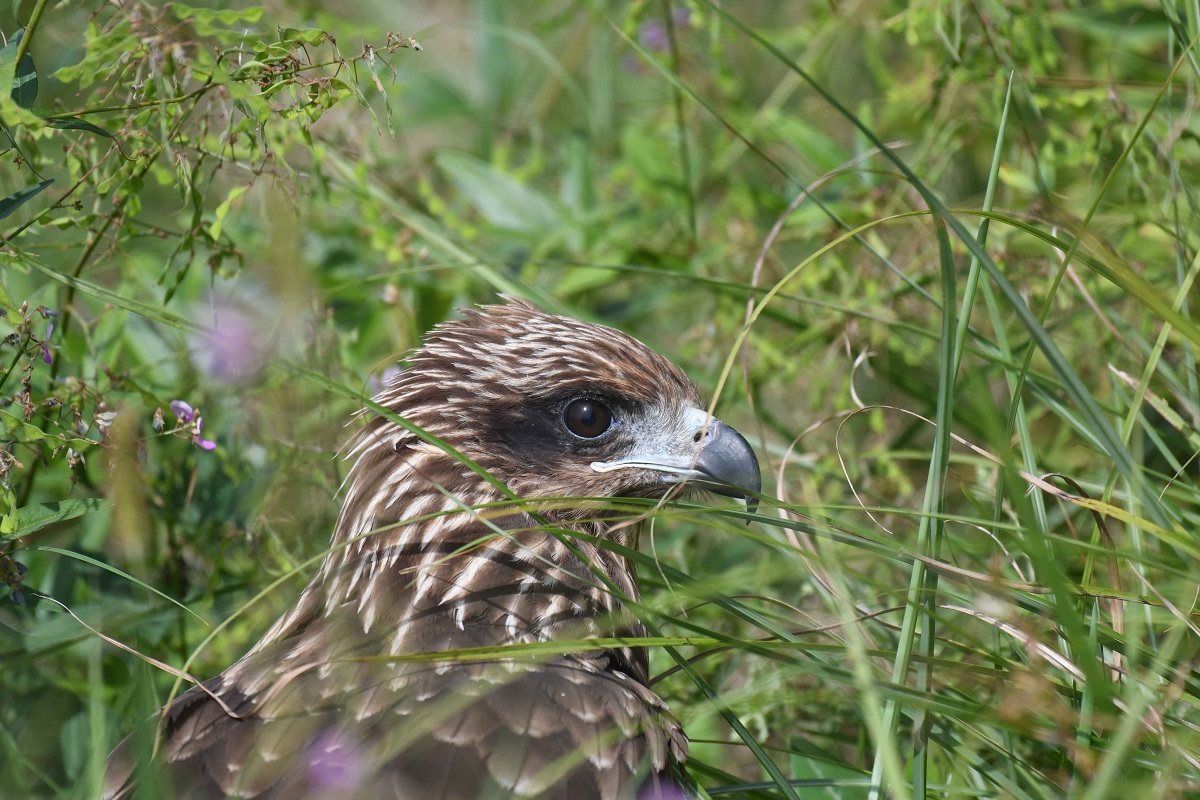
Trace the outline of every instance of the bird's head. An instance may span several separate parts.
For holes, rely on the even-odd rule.
[[[524,498],[571,497],[661,497],[680,484],[744,498],[760,489],[759,465],[748,442],[732,428],[709,416],[694,386],[678,368],[633,338],[611,328],[548,314],[523,301],[464,312],[462,318],[437,326],[410,360],[408,368],[375,399],[385,407],[453,446]],[[432,446],[378,417],[360,441],[388,442],[388,458],[400,460],[436,455]],[[451,489],[474,474],[447,456],[426,468],[427,478]]]

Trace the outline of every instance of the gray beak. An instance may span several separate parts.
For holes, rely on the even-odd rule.
[[[750,513],[756,512],[758,502],[751,494],[761,491],[761,477],[758,461],[748,441],[738,432],[700,408],[692,408],[675,417],[677,424],[664,426],[655,425],[639,440],[640,446],[623,458],[606,462],[597,461],[590,464],[591,469],[600,472],[631,469],[652,471],[660,474],[660,482],[669,484],[686,482],[691,486],[727,496],[744,499]]]
[[[750,444],[738,431],[715,418],[709,422],[704,441],[695,460],[694,469],[696,476],[690,480],[695,485],[721,495],[745,499],[748,511],[755,513],[759,502],[747,493],[761,491],[761,476],[758,461]]]

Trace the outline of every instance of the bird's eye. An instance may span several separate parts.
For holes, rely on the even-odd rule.
[[[572,434],[584,438],[597,438],[606,432],[612,425],[613,415],[610,409],[601,402],[591,399],[582,398],[571,401],[564,410],[564,422],[567,428]]]

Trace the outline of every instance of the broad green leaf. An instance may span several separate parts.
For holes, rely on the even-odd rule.
[[[12,99],[21,107],[25,109],[30,109],[35,101],[38,93],[38,81],[35,66],[30,52],[26,50],[19,64],[13,64],[13,73],[11,95]],[[7,69],[7,61],[15,62],[16,54],[25,31],[23,29],[16,32],[10,39],[0,55],[0,70]]]
[[[68,437],[57,434],[45,432],[36,426],[25,421],[7,409],[0,409],[0,421],[9,428],[14,436],[20,435],[19,441],[32,442],[51,439],[54,447],[69,446],[78,451],[83,450],[96,443],[89,440],[75,437]]]
[[[45,433],[35,426],[19,418],[6,409],[0,409],[0,422],[7,426],[14,436],[19,432],[24,436],[23,441],[29,442],[40,441],[46,437]]]
[[[75,518],[111,505],[111,501],[100,498],[75,498],[67,500],[30,505],[17,509],[15,513],[15,526],[13,531],[0,531],[2,533],[24,536],[49,525]]]
[[[37,126],[40,122],[39,118],[27,110],[23,103],[31,91],[36,95],[36,81],[34,86],[18,86],[18,75],[24,75],[23,83],[28,81],[28,71],[17,68],[16,55],[19,44],[21,32],[11,38],[6,46],[0,49],[0,87],[12,86],[10,93],[0,92],[0,110],[6,126],[11,127],[17,125]],[[29,69],[32,70],[32,62],[30,58]],[[22,58],[23,65],[28,55]]]

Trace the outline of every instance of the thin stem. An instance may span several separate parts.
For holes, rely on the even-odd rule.
[[[679,154],[681,165],[681,182],[688,210],[688,227],[690,238],[690,244],[693,248],[697,242],[698,230],[696,202],[693,192],[691,173],[691,162],[682,93],[678,84],[674,84],[672,93],[677,132],[679,137]],[[678,74],[681,62],[671,7],[669,0],[662,0],[663,22],[668,38],[673,70]]]
[[[21,40],[18,44],[15,60],[18,70],[22,59],[28,51],[33,37],[33,34],[39,23],[45,9],[48,4],[48,0],[38,0],[31,14],[29,22],[25,27]]]

